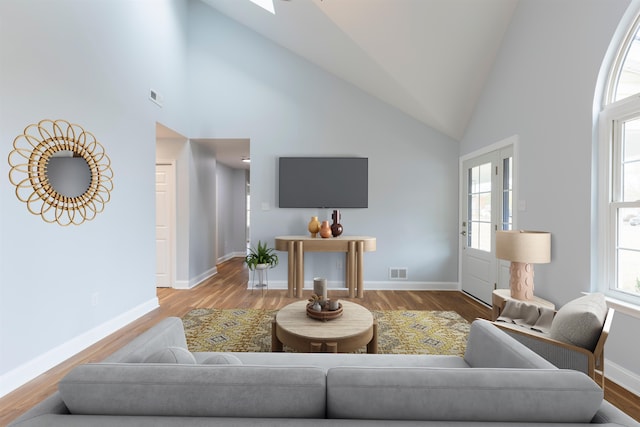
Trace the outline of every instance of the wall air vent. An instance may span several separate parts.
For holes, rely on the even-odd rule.
[[[149,99],[156,104],[161,107],[163,106],[163,98],[156,90],[150,89]]]
[[[393,267],[389,268],[389,279],[392,280],[407,280],[408,276],[408,269],[405,267]]]

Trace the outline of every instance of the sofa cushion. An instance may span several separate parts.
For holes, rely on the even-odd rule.
[[[145,416],[149,415],[170,416],[293,418],[324,418],[326,403],[326,377],[323,369],[311,367],[280,367],[237,365],[191,365],[134,363],[130,364],[87,364],[76,367],[58,383],[61,396],[71,414],[88,414]]]
[[[594,293],[576,299],[569,302],[558,310],[551,325],[549,336],[554,339],[590,350],[594,349],[600,336],[608,309],[606,303],[604,295],[599,293]]]
[[[405,420],[472,421],[493,422],[527,422],[588,423],[597,411],[603,399],[603,392],[589,377],[580,372],[569,370],[475,368],[471,369],[405,368],[370,368],[343,367],[329,369],[327,376],[327,418]]]
[[[212,365],[220,364],[241,365],[242,361],[237,357],[231,354],[227,353],[216,353],[203,361],[202,363]]]
[[[192,353],[186,349],[181,347],[167,347],[167,348],[159,350],[145,358],[143,362],[146,363],[165,363],[188,364],[195,364],[196,360]]]

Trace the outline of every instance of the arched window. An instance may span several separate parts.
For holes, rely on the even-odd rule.
[[[617,298],[640,305],[640,19],[637,19],[621,46],[611,69],[604,105],[599,120],[598,174],[599,178],[598,197],[598,243],[599,251],[598,268],[599,290]]]
[[[640,93],[640,20],[637,20],[626,38],[619,53],[615,59],[614,65],[609,80],[609,90],[605,101],[607,105],[630,97]]]

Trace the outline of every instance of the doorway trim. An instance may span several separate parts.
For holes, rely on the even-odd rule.
[[[466,214],[463,210],[465,203],[466,194],[464,194],[464,182],[466,174],[464,167],[464,163],[469,160],[485,155],[494,151],[500,150],[511,147],[513,151],[513,181],[512,204],[513,229],[517,229],[518,221],[519,179],[519,136],[516,134],[494,143],[464,155],[459,158],[459,211],[458,230],[461,231],[461,225],[464,220]],[[458,289],[462,292],[462,268],[463,246],[462,240],[458,233]],[[498,281],[500,277],[500,265],[495,273]]]

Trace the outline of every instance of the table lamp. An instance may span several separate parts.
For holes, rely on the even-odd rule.
[[[534,271],[533,264],[538,263],[550,263],[550,247],[551,235],[547,232],[518,230],[496,231],[496,257],[502,259],[511,261],[510,268],[510,290],[512,298],[520,300],[529,300],[533,299],[534,284],[533,280],[534,276]]]

